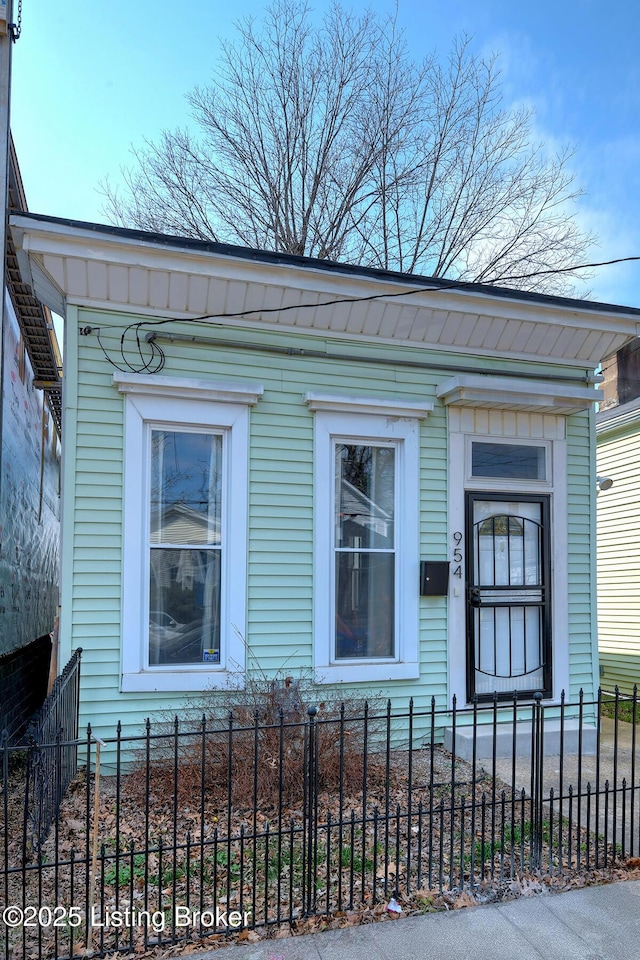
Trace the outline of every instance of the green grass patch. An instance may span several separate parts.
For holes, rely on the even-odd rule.
[[[115,863],[105,870],[104,879],[106,885],[113,886],[125,886],[129,884],[131,880],[131,863],[130,858],[123,854],[117,869]],[[143,878],[145,875],[145,858],[144,854],[138,854],[134,856],[133,872],[134,878]]]
[[[634,718],[633,715],[633,700],[627,699],[619,698],[618,703],[618,718],[620,722],[632,723]],[[601,715],[611,719],[615,719],[616,704],[614,700],[606,700],[603,698],[601,706]],[[636,724],[640,724],[640,704],[636,700],[635,719]]]

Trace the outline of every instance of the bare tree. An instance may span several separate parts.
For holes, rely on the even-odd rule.
[[[334,3],[319,26],[313,22],[306,0],[274,0],[260,25],[249,19],[237,23],[238,42],[223,43],[212,83],[195,89],[188,97],[196,130],[164,131],[159,139],[134,150],[134,165],[124,171],[124,188],[104,184],[107,216],[123,225],[389,269],[565,293],[578,273],[570,269],[592,241],[576,224],[573,204],[579,194],[569,170],[570,152],[549,156],[543,145],[532,141],[532,114],[503,108],[496,62],[474,56],[466,39],[455,42],[445,66],[432,57],[416,64],[394,17],[382,20],[369,12],[357,16]]]

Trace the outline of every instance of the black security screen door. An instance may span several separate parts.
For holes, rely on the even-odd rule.
[[[514,691],[520,698],[528,698],[538,691],[551,695],[550,574],[549,553],[549,497],[508,494],[503,496],[469,493],[467,499],[467,689],[469,698],[489,699],[496,693],[500,699],[513,698]]]

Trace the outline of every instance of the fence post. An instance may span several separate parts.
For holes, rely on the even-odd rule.
[[[638,694],[638,687],[635,683],[633,689],[632,712],[632,733],[631,756],[631,772],[630,776],[632,788],[630,798],[630,824],[629,828],[630,838],[630,845],[629,856],[633,858],[635,849],[640,855],[640,835],[638,838],[638,846],[634,847],[635,839],[635,820],[634,816],[635,810],[636,761],[636,742]]]
[[[22,855],[25,862],[34,846],[40,847],[39,839],[41,831],[43,799],[39,781],[39,768],[41,760],[40,749],[33,736],[29,734],[27,749],[23,822]]]
[[[315,718],[319,709],[313,705],[308,708],[307,712],[309,719],[307,744],[308,742],[307,771],[307,801],[305,813],[307,820],[305,827],[307,842],[307,857],[306,864],[307,876],[305,914],[309,916],[315,911],[315,862],[316,858],[315,843],[315,814],[317,802],[316,749],[317,731]]]
[[[542,692],[535,692],[534,697],[534,715],[532,753],[532,788],[531,805],[532,865],[534,869],[540,869],[542,860],[543,828],[543,808],[544,752],[544,746],[543,737],[544,733],[543,696]]]
[[[86,932],[86,948],[88,957],[92,955],[92,946],[95,888],[97,867],[100,803],[100,769],[101,747],[106,745],[104,740],[94,734],[96,745],[94,781],[94,796],[93,819],[91,861],[90,868],[88,860],[89,852],[87,848],[87,871],[89,878],[89,893],[87,903]],[[88,753],[86,774],[88,783],[90,778],[90,757]]]

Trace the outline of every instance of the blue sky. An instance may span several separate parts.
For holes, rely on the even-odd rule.
[[[233,21],[245,15],[259,15],[265,4],[251,0],[237,0],[233,5],[207,0],[132,0],[119,4],[82,0],[23,0],[22,37],[13,47],[12,127],[30,210],[35,212],[99,222],[105,221],[97,183],[107,175],[116,183],[121,165],[128,162],[130,146],[188,121],[185,92],[209,79],[220,37],[233,37]],[[534,4],[509,0],[399,0],[399,17],[416,58],[434,51],[445,57],[455,34],[472,34],[474,52],[499,54],[506,104],[532,106],[536,112],[536,133],[552,147],[569,143],[576,149],[571,168],[586,191],[579,204],[580,224],[597,233],[601,241],[592,258],[601,260],[640,255],[640,9],[636,0],[541,0]],[[640,306],[640,262],[601,269],[589,283],[592,299]],[[354,9],[368,6],[383,14],[394,11],[392,0],[373,0],[369,4],[352,2]],[[315,7],[320,13],[325,2],[317,0]]]

